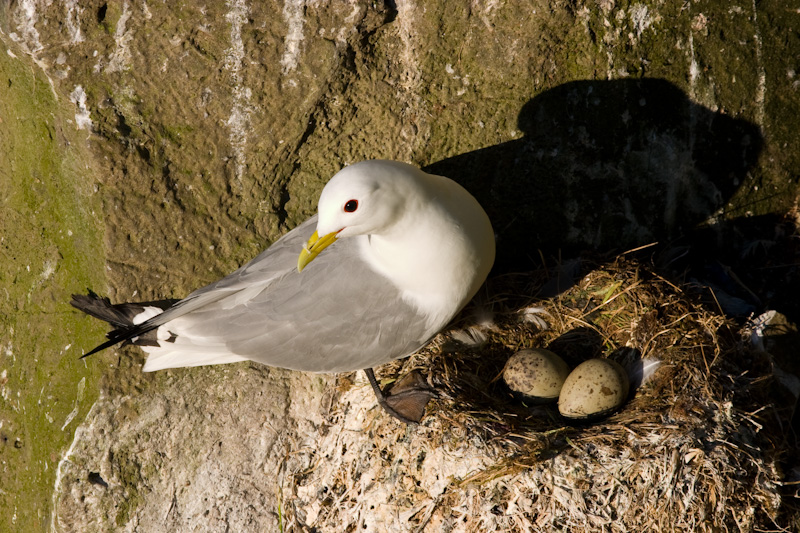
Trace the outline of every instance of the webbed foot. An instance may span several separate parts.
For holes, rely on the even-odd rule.
[[[373,369],[369,368],[364,370],[376,396],[379,404],[386,412],[395,418],[407,424],[419,423],[423,415],[428,402],[433,398],[437,397],[437,393],[417,371],[413,371],[404,376],[385,391],[381,390],[374,375]]]

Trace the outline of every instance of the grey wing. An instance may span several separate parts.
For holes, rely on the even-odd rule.
[[[180,335],[187,335],[194,342],[213,342],[218,338],[234,354],[273,366],[317,372],[340,372],[372,367],[408,355],[422,346],[436,333],[423,315],[403,300],[397,288],[381,275],[375,272],[360,258],[358,236],[337,241],[324,251],[299,274],[295,268],[286,272],[245,301],[233,294],[182,317]]]

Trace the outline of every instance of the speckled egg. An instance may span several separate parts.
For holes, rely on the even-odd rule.
[[[556,400],[563,384],[570,371],[568,365],[554,352],[544,349],[525,349],[514,354],[508,361],[503,371],[503,379],[511,390],[537,403],[544,403]]]
[[[589,419],[601,417],[610,413],[622,405],[628,396],[629,382],[627,374],[621,365],[609,359],[598,358],[588,360],[576,367],[567,377],[561,390],[558,401],[558,408],[562,416],[572,419]]]

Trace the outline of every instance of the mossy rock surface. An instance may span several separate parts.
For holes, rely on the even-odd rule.
[[[470,189],[490,213],[498,238],[497,274],[561,265],[541,293],[553,297],[570,278],[568,258],[587,250],[606,257],[655,242],[673,244],[654,259],[664,277],[696,267],[748,265],[726,289],[749,301],[749,312],[771,306],[797,321],[799,280],[786,267],[796,260],[793,247],[778,247],[794,230],[800,171],[800,64],[800,18],[780,3],[622,1],[392,2],[148,2],[140,0],[17,2],[0,9],[0,177],[4,290],[0,366],[3,413],[0,529],[36,530],[49,528],[52,502],[56,501],[63,531],[92,514],[99,530],[131,528],[168,513],[176,528],[199,523],[210,485],[192,482],[194,475],[231,472],[228,449],[267,456],[252,473],[255,486],[226,477],[231,495],[256,491],[269,513],[250,513],[242,500],[212,500],[237,512],[213,518],[237,530],[268,529],[281,523],[280,488],[264,477],[280,470],[279,455],[316,442],[334,378],[262,370],[246,365],[140,374],[141,352],[109,350],[84,363],[76,358],[102,340],[104,328],[68,308],[69,294],[91,288],[117,301],[179,298],[239,266],[314,212],[321,187],[341,166],[367,158],[401,159],[453,178]],[[63,483],[52,498],[56,473],[78,423],[83,429],[63,470]],[[237,395],[261,390],[270,392],[237,416]],[[178,488],[153,481],[163,470],[190,484]],[[110,461],[102,431],[114,432],[119,442]],[[68,511],[72,489],[88,503]],[[363,422],[363,411],[354,408],[345,426]],[[136,441],[147,434],[148,451],[138,456]],[[225,426],[242,433],[235,445]],[[681,255],[686,249],[704,252],[698,257]]]
[[[104,329],[100,324],[87,322],[69,306],[70,291],[92,286],[102,290],[105,286],[102,214],[102,204],[88,177],[97,172],[84,145],[86,135],[78,133],[71,119],[72,106],[56,95],[46,75],[15,46],[8,47],[4,39],[0,40],[0,120],[0,268],[0,452],[0,531],[41,531],[50,526],[50,505],[61,457],[98,395],[97,382],[102,370],[79,359],[82,348],[101,336]]]

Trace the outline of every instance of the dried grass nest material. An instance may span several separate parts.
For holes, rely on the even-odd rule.
[[[356,420],[362,426],[327,430],[314,446],[292,451],[283,466],[283,522],[286,531],[552,531],[799,531],[797,486],[785,483],[781,467],[799,453],[790,428],[793,407],[773,377],[769,354],[751,349],[736,325],[711,306],[694,298],[641,262],[622,258],[594,268],[574,286],[553,299],[539,300],[535,296],[548,277],[545,271],[495,277],[488,286],[490,317],[468,317],[417,355],[381,368],[382,376],[398,376],[415,368],[424,373],[443,395],[431,403],[420,427],[406,428],[372,410]],[[609,357],[630,368],[643,360],[661,362],[657,370],[616,414],[589,425],[570,425],[558,416],[556,405],[528,407],[515,400],[499,378],[507,358],[520,348],[545,347],[561,355],[572,367],[591,357]],[[330,416],[331,428],[351,418],[365,387],[344,377]]]

